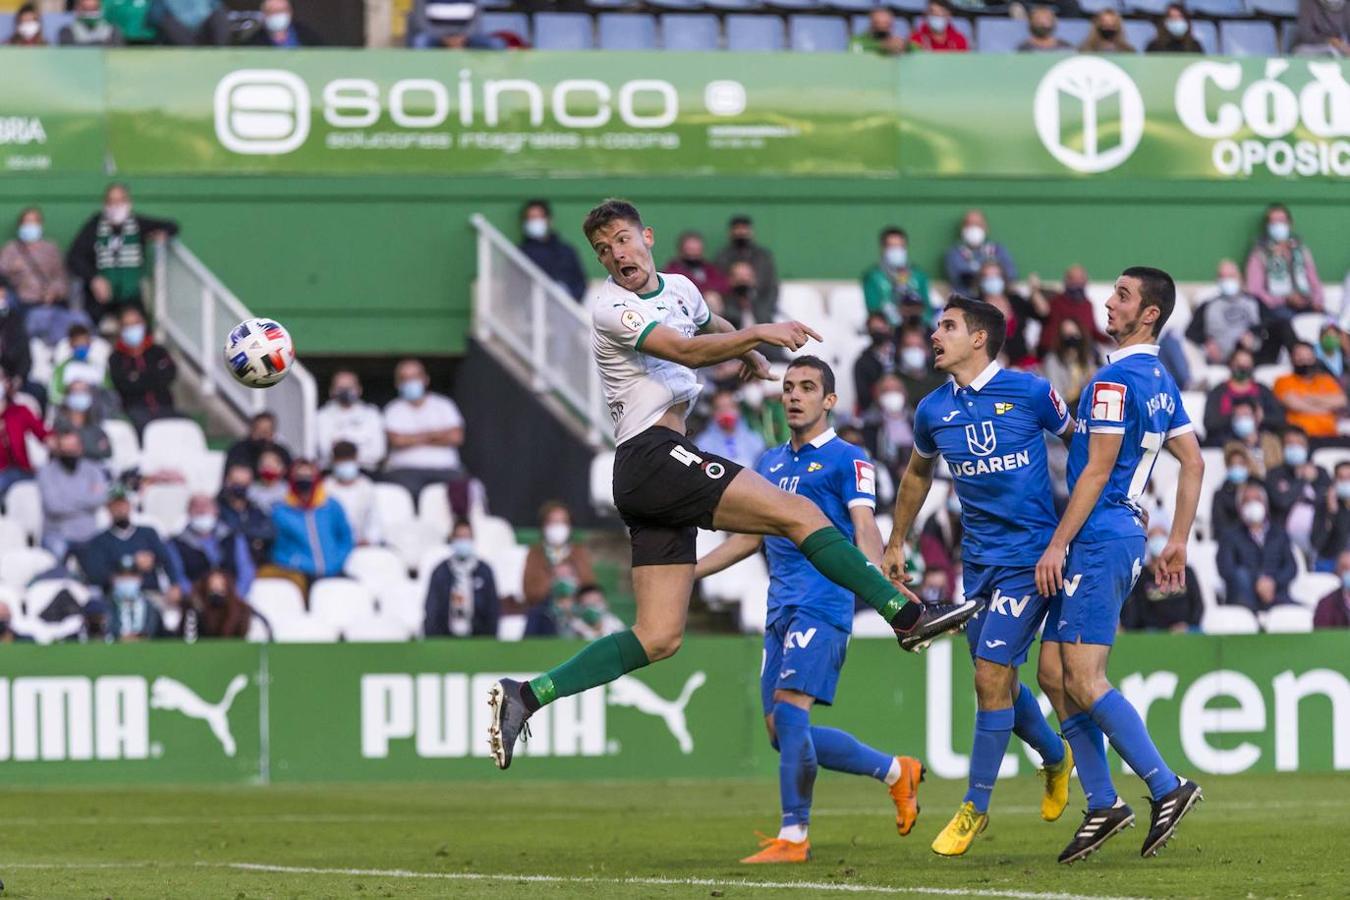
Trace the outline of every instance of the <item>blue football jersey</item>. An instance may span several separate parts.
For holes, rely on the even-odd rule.
[[[1178,387],[1166,368],[1159,362],[1157,345],[1136,345],[1109,354],[1107,363],[1085,387],[1081,396],[1075,438],[1070,448],[1066,473],[1071,492],[1088,461],[1089,433],[1123,434],[1123,444],[1104,490],[1075,540],[1086,542],[1097,542],[1144,534],[1138,501],[1147,486],[1157,455],[1167,440],[1194,430],[1182,404]]]
[[[837,437],[833,429],[829,429],[795,452],[790,442],[766,451],[754,467],[758,473],[783,490],[806,497],[821,509],[829,520],[850,542],[854,541],[855,532],[850,513],[852,507],[863,505],[874,509],[876,501],[875,470],[865,451]],[[790,539],[768,535],[764,542],[770,578],[766,624],[771,625],[797,607],[808,608],[818,617],[846,631],[851,631],[854,608],[854,595],[818,572]]]
[[[915,410],[914,451],[927,459],[942,454],[950,471],[962,506],[963,559],[986,565],[1035,565],[1057,525],[1048,471],[1044,431],[1061,434],[1069,423],[1067,406],[1047,380],[1029,373],[1004,370],[993,362],[967,388],[958,387],[954,380],[926,395]]]

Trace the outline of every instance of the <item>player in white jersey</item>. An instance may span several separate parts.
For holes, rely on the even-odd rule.
[[[655,239],[635,207],[625,201],[609,199],[591,211],[582,226],[588,241],[610,277],[591,302],[594,353],[616,430],[614,500],[630,532],[637,622],[633,629],[593,641],[571,659],[526,683],[504,678],[492,687],[489,739],[495,763],[502,769],[509,767],[517,736],[527,731],[527,718],[542,705],[614,680],[625,673],[676,653],[682,639],[695,572],[697,528],[786,537],[825,576],[861,597],[884,616],[906,648],[962,626],[978,608],[975,602],[928,608],[906,589],[893,586],[810,500],[776,488],[759,475],[731,461],[700,450],[685,436],[685,420],[700,390],[694,369],[740,359],[743,379],[769,378],[767,363],[755,348],[764,343],[796,351],[819,334],[800,322],[769,323],[738,330],[708,308],[697,288],[685,277],[657,272],[650,253]]]

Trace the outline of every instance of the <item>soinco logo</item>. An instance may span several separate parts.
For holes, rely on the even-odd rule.
[[[487,757],[490,711],[485,697],[502,673],[403,674],[365,674],[361,680],[361,755],[369,760],[389,757],[392,742],[411,739],[418,758]],[[676,697],[668,700],[632,675],[622,677],[604,687],[558,699],[530,717],[531,739],[516,746],[516,756],[604,756],[620,753],[621,745],[607,736],[607,706],[627,707],[661,720],[682,754],[691,754],[696,746],[685,713],[694,693],[707,681],[704,671],[692,672]],[[509,674],[504,677],[524,679],[530,676]]]
[[[1122,164],[1136,149],[1144,133],[1145,113],[1142,97],[1135,83],[1121,67],[1098,57],[1083,56],[1067,59],[1053,66],[1040,81],[1034,97],[1034,122],[1040,140],[1055,159],[1072,170],[1087,174],[1105,172]]]
[[[247,69],[229,73],[218,83],[214,97],[215,127],[218,140],[230,151],[241,154],[264,155],[289,153],[303,145],[310,132],[310,94],[305,82],[293,72],[276,69]]]

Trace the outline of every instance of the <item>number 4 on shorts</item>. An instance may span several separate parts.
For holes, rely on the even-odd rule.
[[[678,461],[686,466],[699,465],[703,463],[702,457],[694,453],[682,446],[677,445],[671,448],[670,455]]]

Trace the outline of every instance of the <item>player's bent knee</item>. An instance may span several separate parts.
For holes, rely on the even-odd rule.
[[[1063,689],[1069,700],[1082,710],[1089,711],[1095,703],[1106,691],[1104,680],[1094,673],[1078,673],[1068,672],[1064,674]]]
[[[675,655],[682,645],[682,633],[673,633],[668,635],[660,635],[643,639],[642,643],[648,657],[651,662],[667,659]]]

